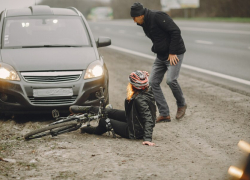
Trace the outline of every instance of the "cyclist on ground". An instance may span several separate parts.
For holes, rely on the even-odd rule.
[[[156,144],[152,142],[153,126],[155,126],[156,116],[156,108],[155,101],[148,79],[149,74],[145,71],[140,71],[139,70],[132,72],[129,76],[129,83],[127,87],[127,97],[125,100],[125,110],[110,109],[106,109],[109,118],[114,132],[124,138],[135,139],[144,139],[142,144],[152,146]],[[100,135],[107,132],[106,123],[105,119],[100,119],[99,123],[97,127],[87,126],[81,128],[81,133],[85,133],[94,134]],[[97,106],[71,106],[69,109],[71,113],[86,113],[91,112],[98,113],[99,107]]]

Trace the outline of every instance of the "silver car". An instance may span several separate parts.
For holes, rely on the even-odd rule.
[[[106,103],[109,101],[108,86],[109,82],[108,71],[104,62],[98,51],[97,47],[107,46],[111,44],[111,39],[104,37],[100,37],[95,41],[87,22],[83,15],[75,8],[51,8],[48,6],[33,6],[26,8],[5,10],[1,13],[0,32],[0,113],[7,113],[48,112],[55,108],[67,111],[69,106],[74,105],[99,105],[98,95],[101,86],[104,88]]]

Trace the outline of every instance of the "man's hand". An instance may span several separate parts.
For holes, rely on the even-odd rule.
[[[146,76],[150,77],[149,76],[149,73],[146,71],[141,71],[146,74]]]
[[[167,60],[168,61],[170,61],[170,65],[176,65],[179,61],[179,60],[176,54],[169,54],[169,56]]]
[[[145,145],[154,146],[156,144],[148,141],[145,141],[141,144]]]

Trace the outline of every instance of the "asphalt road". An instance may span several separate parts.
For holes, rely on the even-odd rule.
[[[187,49],[184,60],[184,64],[194,67],[197,67],[217,73],[230,76],[244,80],[250,81],[250,36],[250,24],[244,23],[233,23],[211,22],[176,21],[175,21],[182,31],[182,35]],[[152,44],[151,40],[146,37],[141,27],[137,26],[132,20],[116,20],[112,21],[88,22],[96,39],[100,36],[105,36],[110,37],[112,41],[112,45],[134,51],[153,56],[155,55],[150,51]],[[229,82],[224,79],[217,82],[219,84],[226,84],[232,87],[237,87],[242,85],[241,83]],[[200,78],[203,74],[190,72],[191,73]],[[216,77],[210,77],[210,81],[215,81]],[[248,85],[243,88],[244,90],[250,89]]]
[[[185,116],[180,120],[175,119],[176,109],[176,101],[164,78],[161,86],[170,109],[171,123],[156,123],[153,133],[153,141],[157,146],[151,147],[142,145],[142,140],[130,140],[123,138],[115,139],[105,134],[101,136],[88,134],[80,134],[79,130],[53,137],[45,137],[28,141],[23,140],[23,135],[31,131],[45,126],[51,122],[51,115],[21,116],[15,120],[5,120],[0,118],[0,180],[19,179],[23,180],[46,179],[60,180],[64,179],[127,180],[133,179],[144,180],[226,180],[233,179],[227,174],[228,168],[232,165],[242,169],[245,157],[244,153],[236,146],[241,139],[250,143],[250,97],[181,74],[178,80],[181,86],[188,107]],[[126,88],[128,81],[128,76],[132,70],[141,69],[150,72],[152,60],[118,51],[106,47],[98,49],[103,57],[109,70],[109,86],[110,102],[115,109],[124,109],[124,100],[126,96]]]

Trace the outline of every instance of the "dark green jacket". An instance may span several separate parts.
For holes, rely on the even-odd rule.
[[[129,132],[129,137],[132,139],[142,139],[145,141],[152,141],[153,126],[154,127],[155,126],[156,116],[156,109],[155,100],[152,92],[151,87],[147,90],[143,91],[137,95],[133,96],[130,101],[126,100],[125,101],[125,109],[128,126]]]

